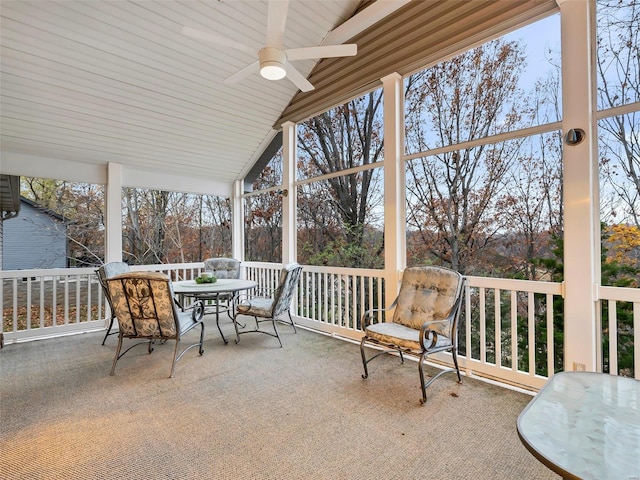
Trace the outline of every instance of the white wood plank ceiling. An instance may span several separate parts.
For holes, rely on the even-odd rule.
[[[257,0],[77,0],[54,1],[48,0],[1,1],[1,152],[102,165],[112,161],[137,169],[198,177],[228,183],[243,177],[274,133],[272,126],[297,91],[288,80],[268,81],[256,74],[235,85],[222,84],[223,79],[254,61],[265,40],[268,2]],[[361,0],[293,0],[290,5],[284,40],[284,48],[320,45],[326,35],[352,15]],[[255,48],[256,56],[186,37],[181,32],[183,25],[214,33]],[[306,77],[315,65],[315,61],[299,61],[294,64]]]

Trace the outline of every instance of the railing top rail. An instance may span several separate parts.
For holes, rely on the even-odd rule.
[[[384,270],[380,269],[368,269],[343,267],[325,266],[303,265],[305,272],[324,273],[329,273],[347,275],[382,277],[384,276]],[[242,267],[259,268],[265,268],[270,269],[277,268],[281,268],[281,264],[276,263],[247,261],[242,263]]]
[[[640,303],[640,288],[631,288],[607,286],[598,286],[598,298],[601,300],[611,300],[627,302]]]
[[[562,284],[556,282],[534,281],[530,280],[510,279],[486,277],[466,276],[469,281],[469,287],[494,288],[505,290],[513,290],[525,292],[529,292],[558,295],[562,295]]]

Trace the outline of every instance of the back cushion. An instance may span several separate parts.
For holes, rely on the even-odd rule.
[[[215,277],[219,279],[235,279],[240,277],[240,263],[238,260],[229,258],[212,258],[204,261],[206,271],[212,272]]]
[[[174,314],[171,285],[168,277],[162,273],[148,272],[136,272],[118,275],[108,280],[109,290],[120,328],[127,335],[157,336],[174,338],[177,334]]]
[[[401,324],[411,328],[419,329],[424,322],[428,321],[446,319],[455,303],[458,286],[462,279],[461,275],[454,271],[437,267],[412,267],[406,269],[403,275],[401,288],[393,318],[393,322]],[[449,335],[449,328],[446,324],[433,329],[444,335]]]

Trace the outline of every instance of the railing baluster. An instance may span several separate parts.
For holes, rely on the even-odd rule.
[[[614,300],[608,300],[608,310],[609,350],[608,354],[609,360],[609,373],[613,375],[618,375],[618,358],[617,317],[617,302]]]
[[[528,316],[528,341],[529,363],[529,375],[533,376],[536,374],[535,363],[535,355],[536,351],[535,344],[535,311],[534,292],[528,292],[528,306],[527,310]]]
[[[550,378],[555,372],[555,356],[554,333],[554,315],[553,294],[546,294],[546,311],[547,333],[547,371]]]

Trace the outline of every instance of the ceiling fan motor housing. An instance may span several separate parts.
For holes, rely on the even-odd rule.
[[[285,65],[286,59],[286,55],[284,51],[275,47],[264,47],[259,52],[260,75],[269,80],[278,80],[284,78],[286,74]]]

